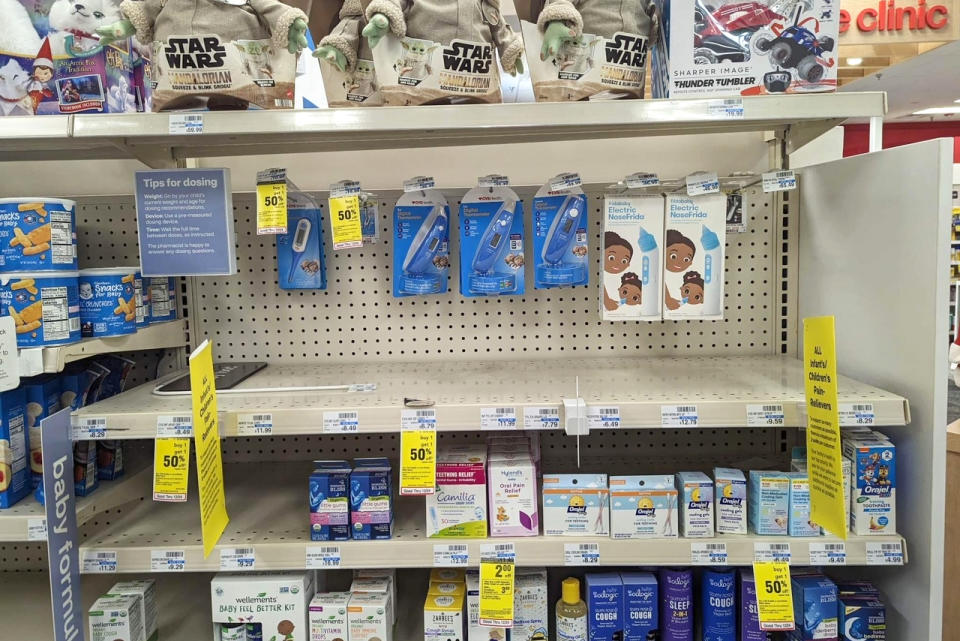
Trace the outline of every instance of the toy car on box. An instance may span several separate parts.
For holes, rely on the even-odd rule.
[[[836,58],[834,51],[839,25],[830,0],[756,0],[713,3],[708,0],[695,0],[691,3],[654,0],[662,26],[652,59],[652,93],[655,98],[746,95],[832,91],[836,89]]]

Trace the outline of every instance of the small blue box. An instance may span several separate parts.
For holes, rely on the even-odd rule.
[[[30,492],[31,488],[30,472],[27,459],[28,449],[28,440],[25,427],[25,391],[21,388],[0,393],[0,508],[10,508]]]
[[[307,289],[326,290],[325,261],[323,247],[323,238],[320,207],[317,203],[302,193],[291,190],[288,196],[287,219],[287,233],[278,235],[276,241],[278,281],[280,289]]]
[[[96,441],[79,441],[74,443],[74,466],[75,496],[88,496],[99,487],[99,477],[97,463],[97,454]]]
[[[623,641],[647,641],[649,632],[658,630],[658,606],[659,600],[657,579],[651,572],[620,572],[620,578],[623,586],[624,600]]]
[[[349,493],[351,466],[345,460],[323,460],[314,462],[315,468],[309,479],[310,529],[311,541],[340,541],[351,539]]]
[[[354,468],[350,475],[350,514],[352,538],[356,540],[371,540],[390,539],[392,534],[393,513],[392,508],[392,471],[387,459],[354,459]]]
[[[35,489],[42,481],[41,431],[40,422],[60,410],[60,402],[61,386],[58,378],[50,376],[39,376],[34,378],[24,380],[21,385],[24,391],[26,407],[25,414],[27,442],[29,446],[29,462],[32,480],[31,488]]]
[[[839,608],[839,628],[843,641],[886,641],[886,628],[885,607],[882,601],[875,597],[867,597],[863,595],[858,595],[851,597],[841,597]]]
[[[588,610],[588,641],[621,641],[624,637],[624,587],[619,574],[615,573],[587,573],[585,577],[586,591],[586,602]]]
[[[832,581],[823,575],[812,574],[801,576],[795,576],[791,578],[795,623],[796,627],[791,636],[799,641],[834,640],[838,638],[838,603],[836,586]]]

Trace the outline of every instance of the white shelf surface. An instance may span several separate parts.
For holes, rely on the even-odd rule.
[[[152,467],[135,472],[129,472],[115,481],[101,481],[97,490],[85,497],[77,497],[76,504],[78,526],[94,518],[98,514],[129,502],[151,496]],[[28,525],[33,521],[46,518],[45,508],[31,494],[10,508],[0,510],[0,542],[28,541]]]
[[[150,325],[133,334],[102,338],[88,338],[76,343],[51,347],[23,348],[19,349],[20,369],[21,377],[33,376],[44,373],[57,373],[63,371],[65,364],[96,355],[130,351],[179,347],[186,345],[186,321],[182,319],[174,321]]]
[[[478,564],[481,543],[513,541],[519,566],[563,566],[565,543],[599,543],[600,565],[690,565],[691,542],[726,542],[729,565],[748,565],[753,562],[755,542],[790,543],[793,565],[809,565],[810,542],[836,542],[834,537],[802,538],[746,535],[717,537],[712,539],[665,539],[617,540],[595,537],[532,537],[485,539],[437,539],[425,537],[424,498],[397,498],[394,538],[384,541],[315,542],[310,540],[307,490],[310,462],[292,462],[270,467],[267,475],[263,475],[265,467],[254,464],[230,464],[225,469],[227,509],[231,519],[216,549],[204,560],[195,487],[188,502],[177,504],[142,503],[87,540],[81,548],[81,556],[103,552],[116,552],[119,572],[149,572],[152,551],[185,551],[185,571],[219,571],[220,548],[254,547],[256,570],[282,570],[305,569],[307,547],[339,545],[342,568],[372,568],[385,567],[414,568],[433,567],[434,544],[466,542],[471,566]],[[847,565],[865,565],[867,542],[904,542],[898,534],[862,537],[850,535],[846,542]]]
[[[433,402],[439,430],[478,431],[482,407],[514,407],[521,425],[525,407],[562,407],[563,397],[574,398],[578,376],[580,393],[588,406],[619,407],[622,428],[661,428],[662,405],[696,405],[699,427],[746,427],[748,405],[782,404],[785,428],[805,426],[803,367],[800,361],[785,357],[564,358],[520,361],[294,365],[270,365],[235,388],[243,393],[222,393],[217,396],[224,436],[246,436],[238,433],[238,418],[244,415],[271,413],[273,435],[323,434],[323,412],[358,412],[358,433],[397,433],[406,398]],[[106,418],[106,438],[154,438],[159,416],[190,416],[190,396],[155,396],[152,382],[78,411],[76,418]],[[909,408],[905,398],[842,376],[839,381],[839,404],[873,404],[876,425],[904,425],[909,423]],[[280,392],[275,389],[292,386],[361,384],[376,383],[375,392]]]
[[[557,103],[287,110],[251,112],[204,112],[201,134],[170,135],[170,114],[78,114],[46,125],[47,118],[12,117],[0,120],[0,160],[110,158],[136,157],[154,162],[193,157],[230,156],[248,154],[311,152],[342,149],[346,145],[353,149],[402,148],[473,144],[498,144],[537,141],[631,137],[636,136],[778,130],[797,125],[807,126],[806,141],[847,119],[881,116],[887,111],[884,93],[850,93],[778,95],[744,97],[742,117],[731,117],[722,106],[723,99],[685,99],[639,100]]]

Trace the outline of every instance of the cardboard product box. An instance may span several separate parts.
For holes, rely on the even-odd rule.
[[[347,641],[349,634],[347,615],[347,610],[352,594],[348,592],[319,592],[314,596],[309,605],[309,641]]]
[[[542,477],[544,535],[586,536],[609,536],[609,493],[606,474],[551,474]]]
[[[889,441],[870,435],[844,438],[842,442],[843,455],[851,461],[850,523],[851,531],[858,535],[888,534],[896,531],[896,447]]]
[[[609,573],[586,573],[585,578],[585,600],[588,611],[588,641],[615,641],[623,638],[624,624],[624,588],[620,575],[614,572]]]
[[[158,636],[158,614],[156,582],[152,579],[140,579],[118,582],[109,591],[109,595],[134,595],[139,598],[140,616],[144,629],[145,641],[155,641]]]
[[[348,620],[349,632],[348,641],[372,641],[377,638],[381,641],[392,641],[392,626],[390,618],[389,603],[389,595],[373,593],[354,593],[348,606]]]
[[[211,581],[211,591],[213,634],[213,641],[233,641],[237,638],[246,640],[247,636],[233,637],[236,621],[242,621],[267,639],[275,635],[278,639],[291,638],[295,641],[308,638],[309,630],[308,609],[315,590],[314,571],[281,573],[249,572],[238,574],[217,574]]]
[[[680,508],[680,536],[689,537],[714,537],[714,508],[713,481],[704,473],[697,471],[693,472],[677,472],[676,479]]]
[[[439,451],[436,463],[436,492],[425,499],[427,535],[431,537],[472,538],[485,538],[488,530],[487,513],[486,469],[487,454],[482,445],[468,448],[453,448]]]
[[[839,20],[840,12],[831,0],[813,0],[801,3],[778,0],[718,3],[664,0],[653,0],[663,24],[652,57],[652,92],[654,98],[711,97],[835,91],[837,86]],[[731,103],[722,107],[742,111],[742,105]]]
[[[30,469],[28,462],[29,443],[26,429],[25,394],[23,388],[19,388],[0,393],[0,508],[9,508],[29,493],[31,489]]]
[[[88,612],[89,641],[145,641],[144,623],[142,617],[141,597],[135,594],[125,594],[117,595],[107,594],[96,600]]]
[[[510,638],[519,641],[541,641],[548,637],[549,619],[548,593],[547,586],[547,571],[543,568],[519,568],[515,575],[514,610],[514,625],[512,629]]]
[[[823,575],[812,574],[804,576],[793,576],[791,589],[793,600],[796,629],[790,634],[799,641],[834,640],[838,638],[838,606],[836,585]]]
[[[488,627],[479,625],[479,571],[474,569],[466,572],[465,577],[467,620],[467,641],[511,641],[513,629],[504,627]]]
[[[424,641],[464,641],[464,596],[462,592],[458,594],[428,594],[425,600],[423,609],[424,621]]]
[[[662,195],[643,195],[641,190],[629,189],[617,194],[607,194],[604,198],[604,244],[600,285],[600,308],[603,320],[618,321],[638,320],[647,321],[658,321],[662,318],[661,303],[661,280],[663,265],[664,200]]]

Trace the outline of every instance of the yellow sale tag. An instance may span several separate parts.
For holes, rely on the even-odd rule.
[[[512,627],[514,617],[514,594],[515,556],[511,554],[499,554],[495,556],[483,556],[480,565],[480,587],[479,624],[483,626],[502,627]],[[514,547],[508,543],[510,548]]]
[[[838,405],[835,333],[835,320],[833,316],[808,318],[803,320],[805,393],[808,419],[806,437],[811,513],[811,520],[842,539],[847,539],[847,503],[844,497],[844,483]]]
[[[190,438],[160,438],[155,440],[155,454],[153,484],[153,500],[163,502],[183,502],[187,500],[189,471]]]
[[[768,631],[787,631],[795,629],[794,616],[791,588],[789,564],[774,562],[758,562],[753,564],[757,598],[758,614],[761,630]]]
[[[434,409],[418,409],[416,410],[402,410],[401,423],[401,444],[400,495],[425,495],[434,493],[436,484],[436,417]]]
[[[330,198],[329,205],[332,233],[333,246],[334,250],[362,247],[362,227],[361,223],[359,197],[355,194]]]
[[[287,232],[287,188],[286,181],[257,184],[257,235],[274,234],[283,234]]]
[[[218,418],[212,350],[212,346],[207,339],[190,355],[189,362],[194,432],[196,455],[202,538],[205,558],[211,553],[230,520],[226,509]]]

